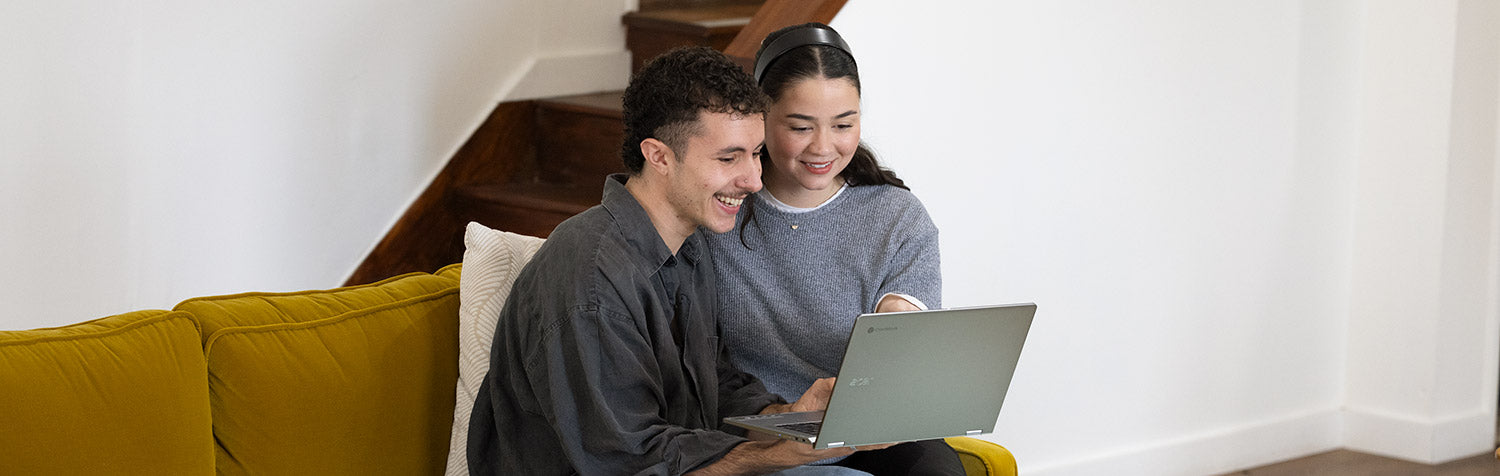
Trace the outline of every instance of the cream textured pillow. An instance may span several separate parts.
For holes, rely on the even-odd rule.
[[[490,347],[500,312],[509,294],[516,276],[544,242],[541,238],[494,230],[475,222],[467,224],[460,286],[458,374],[452,435],[446,474],[452,476],[468,476],[466,451],[469,420],[476,395],[489,369]]]

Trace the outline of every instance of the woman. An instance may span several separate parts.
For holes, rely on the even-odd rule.
[[[895,174],[882,168],[860,140],[860,82],[854,59],[841,37],[826,25],[813,23],[781,29],[767,36],[756,56],[755,77],[772,101],[766,120],[765,147],[761,157],[763,190],[745,203],[734,231],[709,237],[718,272],[721,333],[734,361],[744,370],[761,378],[771,391],[793,400],[817,378],[836,375],[852,322],[860,313],[939,308],[941,291],[937,229],[918,200]],[[856,453],[839,464],[877,474],[964,474],[955,452],[939,439]]]

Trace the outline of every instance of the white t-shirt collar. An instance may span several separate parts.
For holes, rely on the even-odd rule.
[[[767,190],[763,190],[759,195],[775,208],[783,212],[796,214],[805,213],[817,210],[830,203],[845,191],[849,187],[847,180],[835,193],[823,202],[813,207],[807,208],[797,207],[786,204],[777,199]]]

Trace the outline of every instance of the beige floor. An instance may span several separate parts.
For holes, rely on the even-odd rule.
[[[1418,464],[1395,459],[1344,450],[1330,452],[1232,473],[1225,475],[1282,476],[1494,476],[1500,475],[1500,461],[1491,453],[1434,466]]]

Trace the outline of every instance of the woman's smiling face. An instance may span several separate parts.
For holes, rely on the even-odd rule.
[[[849,163],[860,142],[859,91],[849,79],[812,78],[796,81],[783,90],[780,98],[771,105],[766,119],[766,151],[771,157],[770,166],[765,172],[765,187],[777,199],[792,206],[813,207],[828,199],[844,184],[840,174]]]

